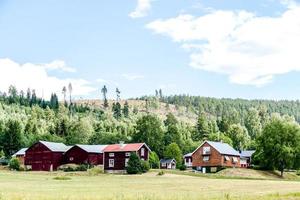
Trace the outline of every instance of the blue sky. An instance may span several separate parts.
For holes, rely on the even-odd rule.
[[[100,98],[100,89],[104,84],[108,86],[110,98],[114,98],[115,87],[121,89],[121,97],[126,98],[154,94],[155,89],[162,88],[165,94],[185,94],[218,97],[280,99],[300,99],[300,62],[295,52],[300,53],[300,8],[297,1],[279,0],[229,0],[225,1],[215,0],[121,0],[100,1],[94,0],[83,1],[77,0],[28,0],[24,1],[12,0],[0,0],[0,90],[5,91],[11,83],[24,90],[28,87],[36,88],[39,95],[43,95],[47,98],[51,92],[61,93],[62,87],[72,81],[75,98]]]

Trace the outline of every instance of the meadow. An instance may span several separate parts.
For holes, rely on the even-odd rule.
[[[56,200],[61,199],[66,200],[70,199],[79,200],[105,199],[118,200],[129,200],[133,199],[148,200],[159,200],[163,199],[182,200],[187,199],[191,200],[210,199],[253,199],[257,200],[262,199],[300,199],[300,182],[274,179],[262,180],[254,180],[222,178],[214,178],[182,175],[167,173],[162,176],[157,176],[157,172],[151,172],[141,175],[113,175],[103,174],[95,176],[90,176],[85,173],[70,173],[56,172],[52,173],[44,172],[15,172],[0,170],[0,200]]]

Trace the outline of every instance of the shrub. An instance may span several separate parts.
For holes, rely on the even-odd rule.
[[[82,164],[76,167],[76,171],[87,171],[88,169],[88,165],[84,164]]]
[[[164,175],[165,174],[164,171],[159,171],[157,175],[160,176]]]
[[[55,180],[71,180],[71,178],[70,177],[62,176],[58,176],[53,178]]]
[[[146,173],[147,172],[150,170],[150,166],[148,161],[141,161],[141,169],[142,173]]]
[[[100,175],[98,174],[103,174],[104,172],[103,168],[98,167],[94,167],[92,168],[87,170],[88,174],[88,175],[93,176]]]
[[[158,155],[153,151],[151,153],[150,151],[149,158],[149,163],[151,168],[154,169],[158,169],[159,167],[160,162],[159,159]]]
[[[181,171],[185,171],[186,169],[186,165],[183,164],[179,166],[179,170]]]
[[[142,169],[141,162],[138,156],[134,153],[132,153],[129,158],[128,165],[126,169],[127,173],[130,174],[137,174],[142,172]]]
[[[9,167],[11,170],[15,170],[19,171],[20,169],[20,164],[19,159],[18,159],[14,157],[15,158],[12,158],[9,162]]]

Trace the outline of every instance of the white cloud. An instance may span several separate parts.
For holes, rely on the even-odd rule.
[[[143,79],[145,77],[143,75],[135,74],[122,74],[121,76],[126,79],[131,81],[139,79]]]
[[[66,65],[65,61],[59,60],[55,60],[50,63],[43,64],[39,65],[41,66],[48,70],[60,70],[68,72],[76,72],[76,69],[68,66]]]
[[[91,92],[95,90],[95,88],[91,87],[89,82],[83,79],[59,78],[53,76],[49,76],[46,69],[57,70],[66,70],[65,65],[57,65],[52,62],[48,64],[40,65],[42,64],[31,64],[33,63],[20,64],[11,60],[6,58],[7,59],[0,59],[0,91],[7,91],[8,87],[12,85],[16,86],[18,90],[22,90],[26,92],[27,88],[35,89],[38,96],[41,97],[44,95],[44,98],[49,99],[50,95],[54,92],[61,97],[62,90],[63,86],[66,86],[70,83],[72,83],[74,96],[87,95]],[[58,66],[60,67],[53,67]]]
[[[168,36],[190,52],[190,65],[195,68],[203,70],[227,75],[232,83],[249,85],[262,86],[272,81],[274,76],[284,74],[295,71],[300,71],[300,61],[299,57],[300,47],[300,6],[291,1],[285,1],[287,5],[287,10],[277,17],[257,16],[253,13],[242,11],[227,11],[217,10],[203,16],[197,17],[190,15],[180,15],[177,17],[164,20],[159,19],[148,24],[147,28],[152,30],[156,33]]]
[[[137,5],[134,11],[129,14],[130,17],[133,18],[139,18],[147,16],[148,13],[151,8],[151,1],[153,0],[138,0]]]

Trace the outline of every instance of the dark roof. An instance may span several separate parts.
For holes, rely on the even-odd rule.
[[[233,147],[226,143],[220,142],[208,141],[206,141],[202,143],[192,154],[194,153],[201,147],[206,143],[207,143],[212,147],[217,150],[220,154],[225,155],[241,156],[240,155],[240,153],[233,148]]]
[[[161,158],[160,163],[170,163],[174,161],[176,164],[176,160],[174,159],[162,159]]]
[[[49,149],[54,152],[65,152],[72,147],[69,146],[64,145],[66,144],[60,143],[50,142],[44,141],[38,141],[47,147]]]
[[[241,151],[240,156],[243,157],[251,157],[255,152],[255,150],[248,150],[246,151]]]
[[[25,151],[29,148],[23,148],[21,149],[11,156],[16,156],[25,155]]]
[[[106,145],[74,145],[77,146],[85,151],[89,153],[103,153],[104,149],[108,146]]]

